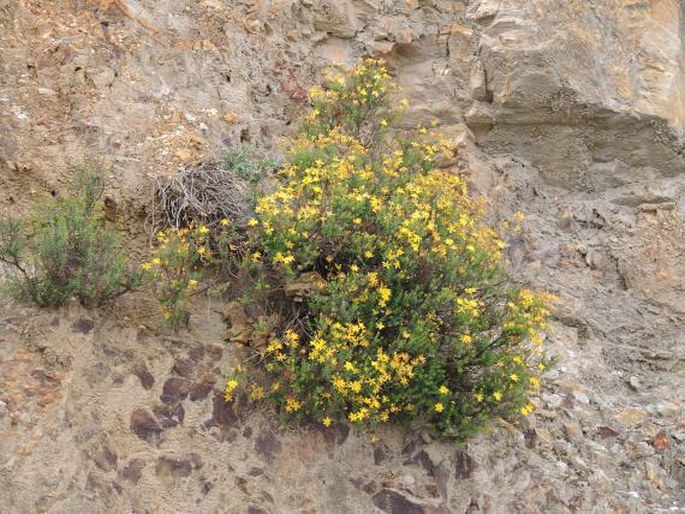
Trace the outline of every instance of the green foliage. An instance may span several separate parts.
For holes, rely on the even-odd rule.
[[[212,255],[208,243],[209,230],[204,224],[198,227],[172,228],[158,232],[156,236],[157,244],[153,250],[151,259],[140,266],[154,283],[162,317],[166,325],[175,330],[188,325],[189,315],[187,304],[189,297],[197,287],[203,275],[202,271],[204,266],[211,261]]]
[[[11,270],[9,280],[11,292],[19,298],[32,301],[41,306],[59,306],[73,296],[84,306],[95,306],[126,292],[138,284],[139,276],[128,268],[126,255],[119,246],[116,233],[105,226],[101,214],[101,197],[104,187],[104,175],[87,167],[78,171],[73,182],[73,193],[69,196],[50,200],[38,206],[28,220],[9,218],[0,221],[0,261],[9,265]]]
[[[244,180],[254,186],[258,184],[268,177],[269,174],[279,167],[279,163],[277,159],[269,157],[264,158],[255,146],[244,144],[230,149],[224,156],[222,164],[224,169],[234,171],[240,179]]]
[[[496,231],[483,221],[484,203],[471,197],[463,179],[447,171],[434,170],[437,157],[451,152],[446,140],[422,127],[408,138],[384,132],[400,111],[392,109],[389,94],[395,87],[379,61],[365,61],[346,77],[332,78],[325,87],[313,90],[313,108],[282,172],[282,185],[258,201],[256,217],[249,222],[252,248],[245,265],[258,276],[276,276],[277,291],[289,282],[316,275],[321,283],[304,302],[299,324],[286,329],[259,353],[267,381],[247,385],[252,400],[267,398],[289,416],[316,418],[327,427],[335,418],[371,425],[395,419],[423,423],[449,436],[464,437],[479,429],[490,417],[532,412],[529,395],[538,388],[540,375],[548,363],[542,345],[550,297],[513,285],[506,277],[505,244]],[[232,399],[239,382],[235,378],[227,384],[226,399]]]
[[[200,282],[204,279],[207,272],[211,266],[220,271],[233,267],[234,254],[231,250],[234,237],[232,227],[227,219],[221,219],[216,227],[211,228],[203,224],[196,227],[191,223],[189,227],[178,228],[170,227],[157,233],[155,238],[156,242],[150,260],[140,265],[146,275],[154,284],[162,318],[167,326],[175,330],[188,325],[189,315],[187,304],[191,296],[196,293]]]

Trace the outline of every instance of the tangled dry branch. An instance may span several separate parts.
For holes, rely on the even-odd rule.
[[[224,169],[219,163],[204,163],[198,166],[186,168],[172,177],[157,177],[150,213],[150,227],[153,234],[159,230],[169,226],[179,228],[193,222],[211,227],[220,223],[223,218],[241,225],[250,214],[248,197],[250,193],[250,186],[246,181],[240,178],[231,170]]]

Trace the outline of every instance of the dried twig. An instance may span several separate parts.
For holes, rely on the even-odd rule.
[[[238,177],[234,171],[224,169],[219,163],[204,163],[198,166],[187,168],[172,177],[158,177],[156,181],[150,214],[149,223],[153,234],[159,230],[170,226],[179,228],[193,222],[197,224],[201,223],[209,227],[218,225],[223,218],[241,226],[250,214],[249,202],[250,186],[246,181]]]

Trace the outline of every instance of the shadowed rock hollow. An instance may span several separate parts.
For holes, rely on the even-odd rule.
[[[462,448],[393,427],[379,431],[380,442],[343,425],[327,429],[278,426],[267,411],[255,412],[222,402],[220,372],[235,362],[234,348],[222,342],[221,306],[201,299],[194,307],[189,331],[173,338],[161,333],[152,299],[133,294],[108,312],[87,312],[73,306],[54,312],[39,312],[4,302],[0,322],[0,498],[4,512],[456,513],[495,512],[665,512],[685,508],[685,229],[685,171],[683,132],[685,125],[685,11],[678,0],[517,1],[363,0],[88,0],[0,1],[0,211],[24,213],[38,195],[64,191],[73,165],[94,154],[113,164],[107,215],[121,227],[134,258],[146,252],[144,221],[152,179],[246,141],[273,147],[290,133],[307,102],[306,90],[327,70],[351,64],[364,55],[385,57],[411,103],[406,126],[435,119],[460,150],[458,169],[469,176],[474,190],[491,197],[495,217],[521,210],[528,216],[522,237],[508,248],[518,271],[559,296],[549,344],[559,359],[536,402],[537,411],[516,426],[503,421]]]

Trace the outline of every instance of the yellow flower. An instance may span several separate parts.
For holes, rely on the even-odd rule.
[[[496,391],[492,394],[493,397],[496,401],[500,401],[502,398],[502,394],[500,391]]]
[[[364,258],[369,259],[373,258],[374,256],[373,252],[369,251],[365,251],[364,254]]]
[[[194,279],[190,279],[188,282],[188,288],[192,289],[196,287],[198,285],[198,281]]]
[[[449,394],[450,391],[449,390],[445,385],[442,385],[438,390],[438,391],[441,395],[445,395]]]
[[[222,220],[221,218],[220,224],[223,226],[225,226],[229,224],[229,220],[225,218],[223,218]]]
[[[156,257],[151,260],[152,264],[156,266],[160,266],[161,264],[162,263],[160,258],[158,257]]]
[[[286,399],[286,405],[285,410],[289,413],[296,412],[300,409],[302,405],[301,402],[296,399],[292,397],[290,397]]]
[[[209,230],[205,225],[201,225],[198,229],[198,232],[201,234],[206,234],[210,231]]]
[[[379,306],[384,308],[387,304],[392,295],[392,291],[387,287],[386,286],[382,286],[377,289],[380,298],[379,299]]]
[[[434,405],[434,407],[435,411],[439,413],[443,412],[444,410],[444,404],[441,402],[439,402]]]
[[[229,402],[233,400],[233,393],[238,386],[239,384],[238,380],[234,379],[232,379],[227,382],[224,392],[225,396],[224,397],[225,401]]]
[[[532,413],[534,409],[534,407],[531,403],[528,404],[520,409],[521,414],[524,416],[526,416]]]
[[[332,420],[331,418],[327,416],[328,417],[324,417],[322,421],[323,426],[327,428],[328,427],[332,424]]]
[[[510,375],[510,379],[514,382],[518,382],[519,380],[519,376],[517,374],[513,373]]]
[[[250,394],[250,399],[253,401],[257,401],[263,399],[265,395],[264,389],[260,386],[255,386],[252,390]]]
[[[248,221],[248,226],[253,227],[259,224],[258,220],[254,218],[253,218]]]

